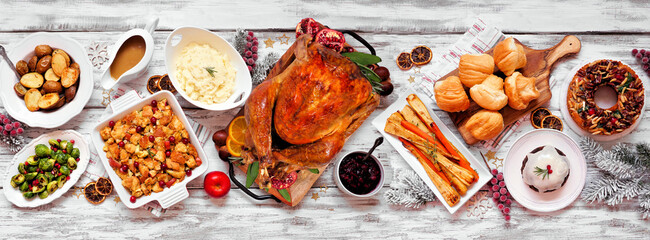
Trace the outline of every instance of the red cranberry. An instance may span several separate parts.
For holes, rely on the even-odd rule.
[[[123,141],[120,141],[118,144],[119,147],[122,148],[126,145],[125,144]]]
[[[552,174],[553,172],[552,168],[551,170],[550,168],[548,171],[548,174]]]
[[[164,188],[165,186],[165,182],[162,180],[160,180],[158,184],[159,184],[160,187]]]
[[[37,180],[33,180],[32,185],[38,185],[39,183],[39,181]]]
[[[70,143],[74,144],[75,142],[75,140],[70,140]]]
[[[139,162],[134,162],[134,166],[135,168],[139,168]]]
[[[80,160],[80,158],[76,158],[76,161],[79,162]]]
[[[127,173],[128,169],[128,166],[126,164],[122,164],[121,169],[120,167],[120,171],[124,172],[122,173]]]
[[[29,164],[26,160],[24,163],[25,166],[28,166]]]
[[[174,136],[170,136],[169,139],[169,140],[171,143],[175,143],[175,137]]]
[[[617,120],[616,118],[611,118],[610,122],[613,124],[616,124]]]
[[[595,109],[594,108],[590,108],[588,111],[589,114],[591,115],[595,114]]]
[[[150,120],[153,125],[155,125],[157,120],[155,117],[151,117]]]
[[[111,128],[115,126],[115,122],[113,121],[109,121],[108,125],[110,126],[108,127],[112,127]]]
[[[130,198],[130,202],[133,203],[137,202],[136,201],[136,197],[135,196],[131,196]]]
[[[163,171],[167,170],[167,165],[164,163],[162,163],[161,166],[161,170]]]
[[[158,106],[157,105],[157,101],[156,100],[152,100],[151,102],[151,106],[154,107]]]
[[[70,176],[66,176],[66,180],[70,180]]]
[[[550,170],[552,168],[550,167],[552,166],[548,165],[546,166],[547,170]]]
[[[166,150],[165,154],[168,158],[169,156],[170,158],[171,152],[170,150]]]
[[[189,143],[189,139],[187,138],[183,138],[182,141],[182,143],[187,144]]]
[[[632,51],[632,55],[635,55],[639,52],[638,49],[633,49]]]
[[[67,150],[63,149],[62,151],[65,155],[67,152]]]
[[[136,128],[136,132],[142,132],[144,130],[141,126],[137,126]]]
[[[148,138],[150,142],[154,142],[155,141],[155,137],[152,135],[151,134]]]
[[[60,143],[61,141],[61,139],[56,139],[58,140],[56,141]]]
[[[188,169],[185,171],[187,176],[191,176],[192,174],[192,170],[190,169]]]

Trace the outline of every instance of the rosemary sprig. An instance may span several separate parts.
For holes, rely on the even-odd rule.
[[[204,69],[213,77],[215,77],[214,73],[218,73],[216,72],[218,71],[214,70],[214,67],[205,67]]]
[[[546,179],[544,178],[550,178],[548,177],[549,173],[547,169],[543,169],[538,167],[535,167],[535,169],[534,173],[538,176],[542,175],[542,180]]]

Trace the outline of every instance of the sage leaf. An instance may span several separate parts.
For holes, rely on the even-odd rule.
[[[249,188],[253,184],[257,177],[259,172],[259,162],[255,161],[248,166],[246,182],[246,187]]]
[[[279,189],[278,191],[281,195],[286,201],[291,202],[291,197],[288,191],[286,190],[288,189]]]
[[[315,174],[319,174],[319,169],[309,169],[309,171]]]
[[[380,57],[373,55],[360,52],[345,52],[347,53],[342,53],[343,56],[347,57],[352,61],[360,65],[364,65],[365,66],[375,64],[381,62],[382,60]]]

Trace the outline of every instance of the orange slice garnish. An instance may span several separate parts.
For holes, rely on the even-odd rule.
[[[240,116],[233,119],[228,128],[228,133],[229,137],[233,141],[239,145],[244,145],[245,143],[245,136],[247,128],[247,124],[244,116]]]
[[[234,157],[241,157],[243,145],[236,143],[233,139],[233,138],[229,136],[226,141],[226,146],[229,153]]]
[[[422,65],[426,64],[430,62],[432,58],[432,50],[425,46],[418,46],[411,50],[411,58],[412,62],[416,65]]]
[[[542,128],[541,124],[543,119],[547,116],[552,115],[550,111],[548,109],[542,107],[535,109],[531,114],[530,121],[531,119],[531,123],[535,129],[536,127],[537,129]]]
[[[542,128],[546,128],[555,129],[561,131],[563,130],[563,124],[560,118],[554,115],[550,115],[545,117],[544,117],[541,123]]]
[[[408,70],[412,68],[413,64],[412,60],[411,59],[411,54],[406,52],[402,52],[397,58],[396,63],[401,70]]]

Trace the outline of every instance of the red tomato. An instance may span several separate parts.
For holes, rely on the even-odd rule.
[[[204,179],[204,189],[208,195],[217,198],[225,196],[229,191],[231,189],[231,185],[229,177],[223,172],[219,171],[214,171],[207,174]]]

